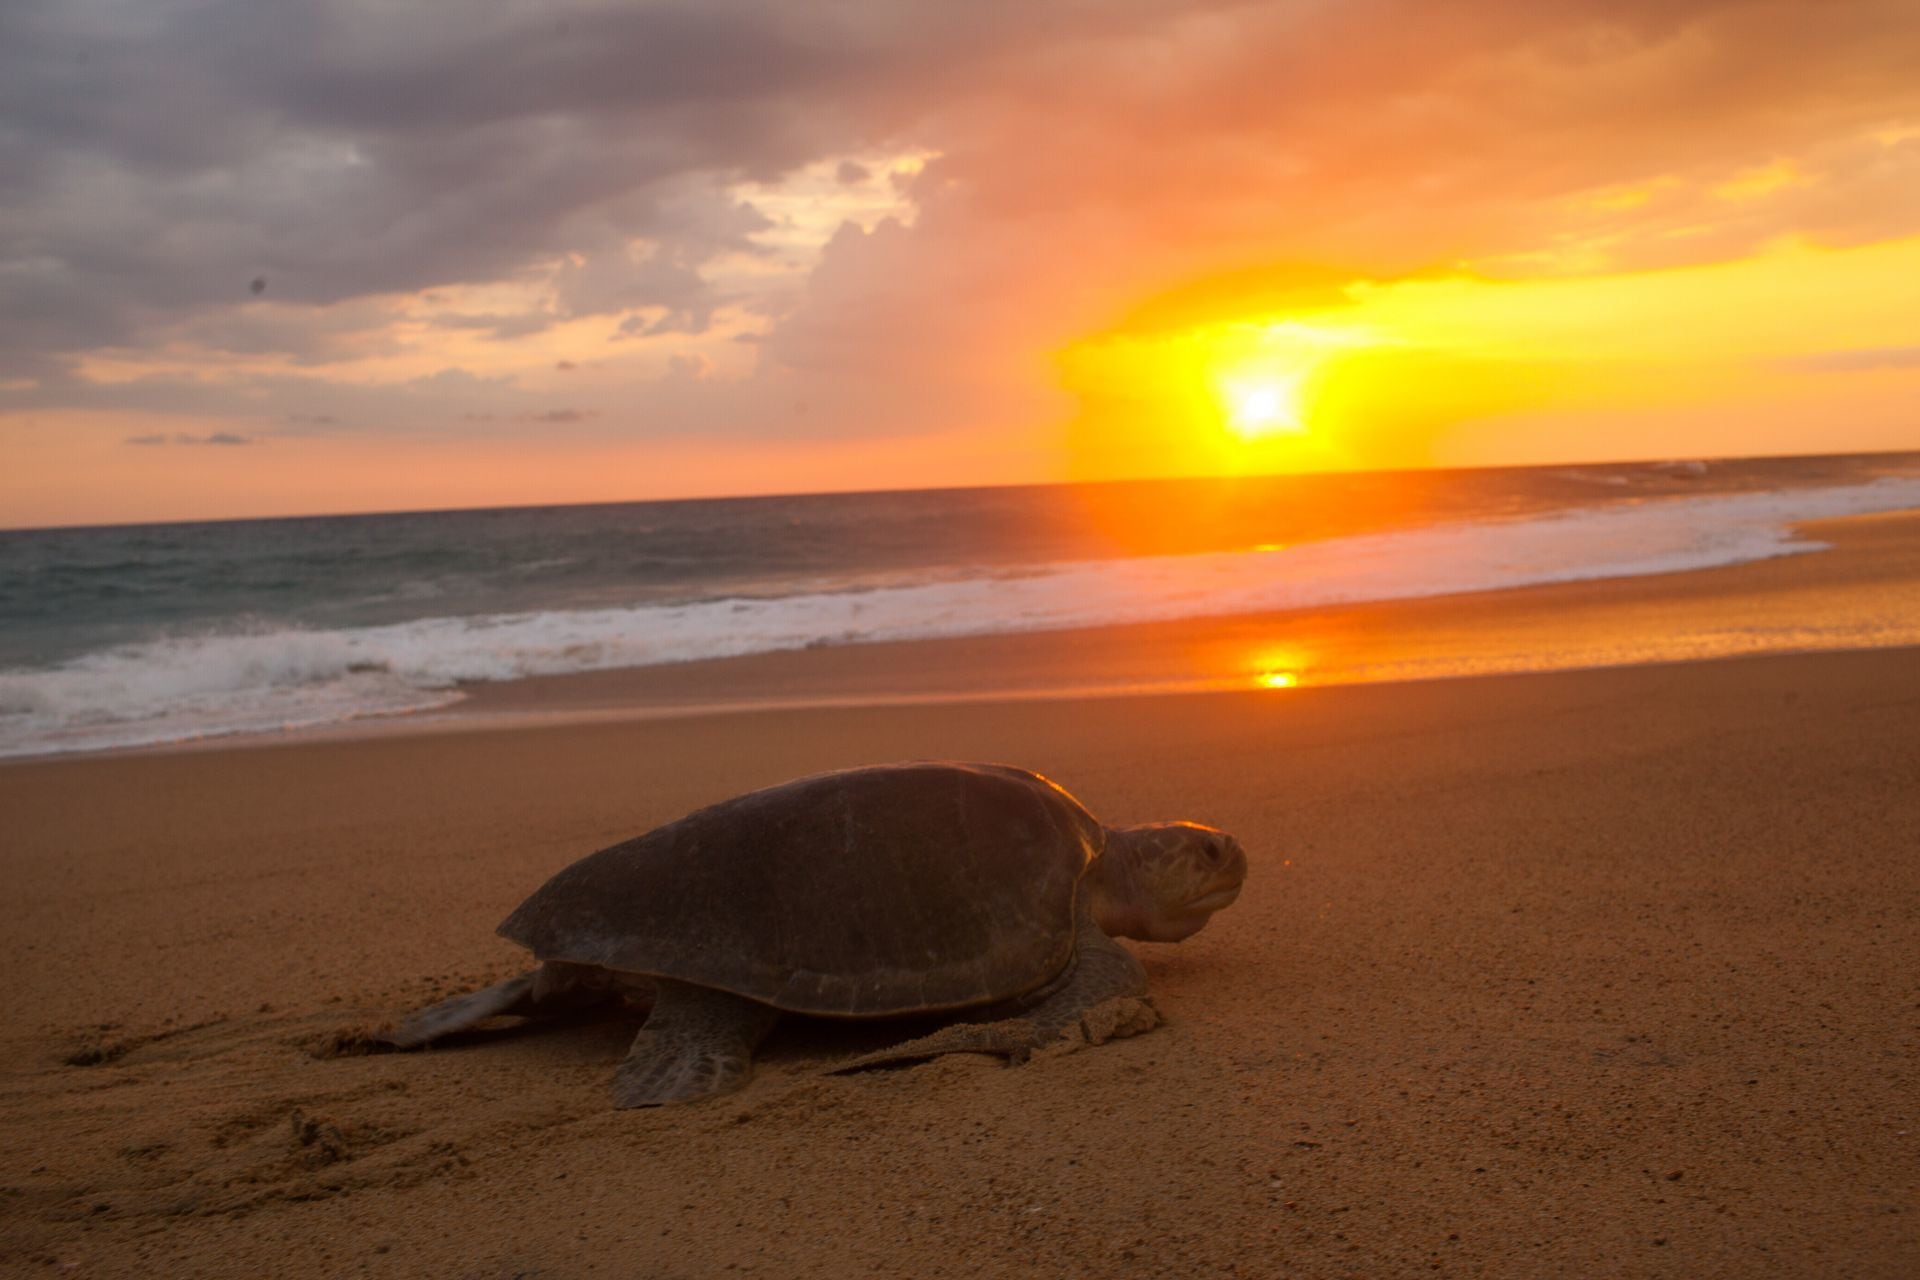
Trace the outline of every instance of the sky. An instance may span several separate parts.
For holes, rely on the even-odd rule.
[[[1920,448],[1920,9],[1910,1],[1424,0],[823,2],[574,0],[423,5],[381,0],[8,0],[0,15],[0,527],[1131,477]]]

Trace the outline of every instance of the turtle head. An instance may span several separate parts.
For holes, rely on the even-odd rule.
[[[1108,829],[1104,850],[1088,872],[1095,920],[1107,934],[1149,941],[1176,942],[1200,930],[1215,912],[1236,900],[1247,872],[1247,858],[1237,841],[1225,832],[1192,822],[1172,822]]]

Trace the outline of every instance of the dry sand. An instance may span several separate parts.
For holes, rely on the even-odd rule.
[[[1560,1275],[1913,1277],[1920,1259],[1920,651],[1898,649],[1412,684],[1035,703],[780,711],[15,764],[0,768],[0,1079],[0,1270],[25,1275],[665,1276]],[[842,1078],[819,1072],[890,1033],[814,1023],[777,1031],[749,1088],[726,1099],[656,1111],[612,1112],[604,1092],[633,1025],[613,1018],[414,1054],[337,1056],[341,1035],[522,965],[490,929],[527,891],[572,858],[714,799],[824,767],[910,757],[1005,759],[1044,768],[1112,823],[1190,816],[1234,830],[1253,861],[1246,895],[1190,942],[1138,947],[1168,1024],[1152,1034],[1009,1070],[972,1057]]]

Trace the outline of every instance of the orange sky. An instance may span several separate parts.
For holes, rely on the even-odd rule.
[[[1909,3],[1494,2],[1050,5],[965,14],[935,6],[828,5],[799,23],[790,6],[733,2],[691,11],[582,2],[483,18],[453,35],[393,8],[321,4],[264,45],[242,37],[266,19],[244,6],[198,18],[94,0],[37,14],[0,47],[10,124],[9,206],[0,239],[0,526],[1255,471],[1920,448],[1920,13]]]

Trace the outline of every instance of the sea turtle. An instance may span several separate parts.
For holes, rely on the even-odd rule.
[[[1034,772],[1002,765],[922,762],[858,768],[812,776],[736,797],[580,859],[556,874],[516,909],[498,929],[542,961],[539,969],[414,1012],[387,1040],[412,1048],[498,1015],[536,1015],[624,994],[651,997],[652,1010],[615,1076],[615,1107],[647,1106],[729,1092],[747,1082],[753,1052],[782,1012],[833,1018],[878,1018],[969,1011],[977,1018],[838,1068],[972,1051],[1020,1058],[1063,1036],[1095,1043],[1155,1026],[1142,965],[1108,935],[1169,942],[1188,937],[1239,894],[1247,858],[1232,836],[1186,821],[1107,830],[1061,787]]]

